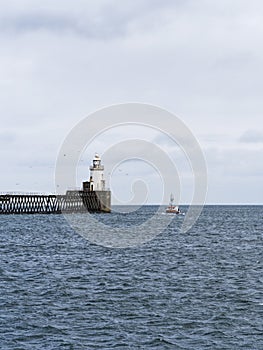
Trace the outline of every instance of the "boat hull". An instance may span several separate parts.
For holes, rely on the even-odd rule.
[[[166,208],[166,213],[168,213],[179,214],[180,212],[179,208],[180,207],[171,205]]]
[[[166,213],[180,214],[180,211],[178,210],[170,209],[166,209]]]

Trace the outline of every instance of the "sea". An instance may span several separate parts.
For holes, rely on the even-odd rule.
[[[0,215],[0,350],[117,349],[210,349],[214,350],[241,349],[263,349],[263,206],[205,206],[199,218],[188,232],[180,230],[184,215],[174,215],[170,223],[158,234],[142,243],[124,248],[107,246],[102,242],[94,243],[77,232],[63,215]],[[134,211],[122,212],[115,210],[110,214],[93,214],[97,220],[101,220],[111,233],[112,227],[137,226],[140,230],[140,223],[154,215],[163,217],[154,206],[144,206]],[[144,234],[154,230],[150,223]],[[183,211],[187,213],[188,207],[182,207]]]

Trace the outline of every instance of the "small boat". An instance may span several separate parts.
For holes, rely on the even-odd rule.
[[[169,213],[180,214],[181,212],[178,206],[177,206],[173,204],[174,198],[172,193],[170,196],[170,201],[169,205],[166,209],[166,213]]]

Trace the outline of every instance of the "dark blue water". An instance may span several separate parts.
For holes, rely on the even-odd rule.
[[[179,231],[181,217],[176,216],[168,228],[155,239],[139,247],[122,249],[112,249],[92,244],[77,234],[70,228],[62,215],[44,215],[0,216],[0,349],[214,349],[263,349],[263,207],[222,206],[218,207],[206,207],[195,226],[186,234]],[[156,212],[153,206],[128,214],[108,214],[107,221],[124,220],[129,225],[141,220],[144,210]]]

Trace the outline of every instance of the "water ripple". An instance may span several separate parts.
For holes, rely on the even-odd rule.
[[[262,278],[263,274],[262,257],[263,239],[262,230],[263,224],[262,207],[206,207],[195,226],[186,235],[179,232],[179,222],[176,217],[164,233],[154,240],[140,247],[125,249],[111,249],[91,244],[73,232],[60,215],[2,216],[0,227],[0,302],[1,306],[0,323],[0,349],[151,349],[263,349],[263,305]],[[125,214],[126,225],[132,225],[139,214],[139,223],[144,216],[141,210],[138,214]],[[111,220],[120,226],[118,219],[114,214],[102,216],[102,220]],[[156,212],[156,208],[147,207],[147,214]]]

